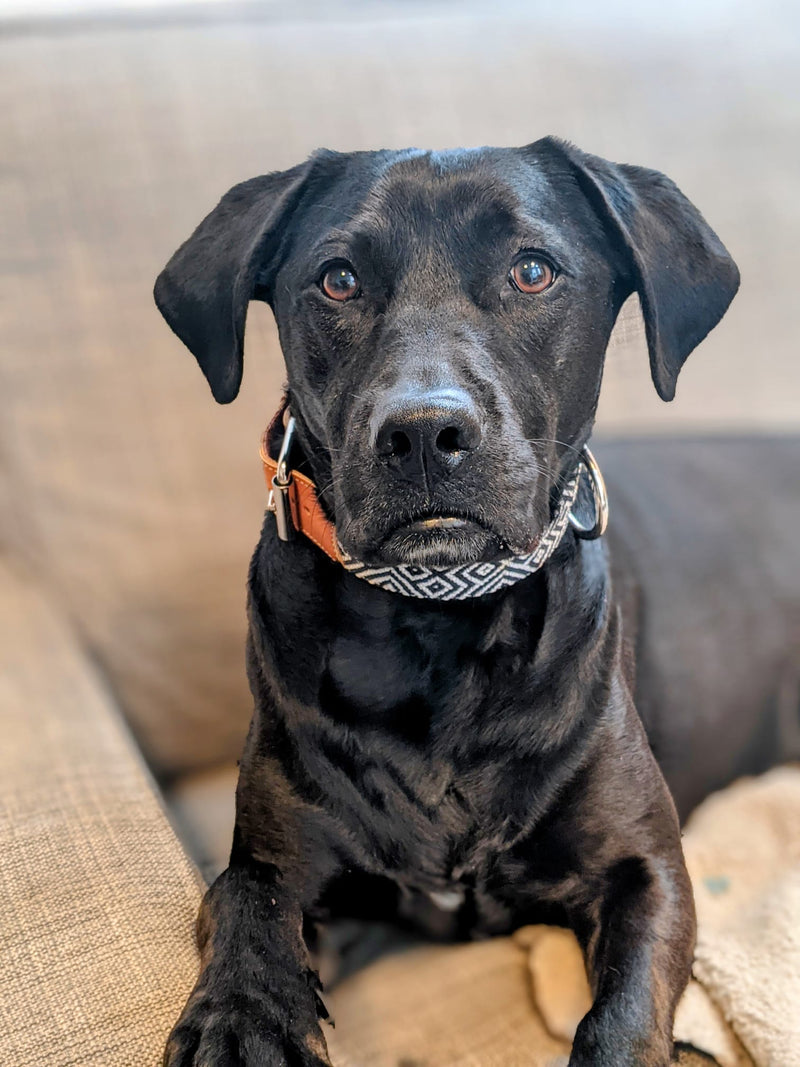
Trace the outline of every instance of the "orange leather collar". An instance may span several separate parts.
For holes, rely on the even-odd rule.
[[[294,530],[306,536],[332,560],[341,564],[342,558],[339,551],[334,524],[327,518],[320,504],[314,483],[305,475],[289,468],[287,483],[278,482],[278,459],[273,457],[278,439],[284,429],[283,420],[289,401],[285,398],[262,436],[260,454],[270,495],[268,510],[276,510],[275,494],[281,493],[288,504]]]

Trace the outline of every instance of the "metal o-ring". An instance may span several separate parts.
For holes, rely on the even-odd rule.
[[[569,514],[569,521],[577,537],[584,540],[593,540],[602,536],[607,528],[609,511],[607,491],[601,471],[593,455],[585,445],[581,451],[580,461],[588,474],[595,505],[595,523],[590,527],[584,526],[577,518],[572,510]]]

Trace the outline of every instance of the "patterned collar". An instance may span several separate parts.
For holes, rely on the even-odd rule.
[[[285,401],[262,436],[261,457],[269,491],[267,509],[275,514],[278,536],[284,541],[292,540],[297,532],[302,533],[333,560],[357,577],[386,591],[410,597],[448,601],[485,596],[514,584],[541,569],[557,548],[570,527],[582,539],[595,539],[603,534],[607,525],[608,505],[604,482],[598,466],[588,447],[582,450],[577,464],[562,489],[555,514],[530,553],[444,567],[403,564],[394,566],[372,565],[353,558],[339,545],[334,525],[326,516],[319,502],[315,484],[306,476],[289,468],[289,456],[294,435],[294,418],[288,419],[277,460],[272,458],[271,443],[280,430],[286,406]],[[574,512],[583,476],[588,477],[595,508],[595,520],[591,528],[581,524]]]

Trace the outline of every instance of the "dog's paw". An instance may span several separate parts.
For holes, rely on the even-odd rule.
[[[169,1036],[163,1060],[163,1067],[330,1067],[325,1041],[317,1022],[299,1029],[296,1024],[297,1015],[287,1009],[278,1013],[272,1005],[221,1007],[201,999],[189,1005]]]

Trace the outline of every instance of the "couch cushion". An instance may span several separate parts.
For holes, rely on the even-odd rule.
[[[35,587],[0,564],[0,872],[0,969],[2,992],[0,1063],[24,1067],[144,1067],[159,1062],[166,1035],[193,983],[198,963],[192,930],[203,885],[173,835],[142,762],[100,679],[58,614]]]
[[[325,1031],[336,1067],[433,1067],[565,1067],[570,1044],[548,1034],[532,1000],[525,947],[510,938],[499,938],[481,943],[451,947],[421,946],[383,958],[349,979],[328,1001],[337,1027]]]

